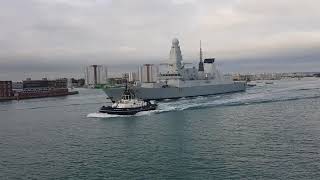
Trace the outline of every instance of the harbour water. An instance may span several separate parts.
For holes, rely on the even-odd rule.
[[[105,95],[101,90],[89,89],[79,89],[80,94],[72,96],[5,102],[0,102],[0,179],[139,179],[320,179],[320,79],[303,79],[301,80],[286,80],[276,81],[272,84],[259,83],[245,92],[205,97],[187,98],[176,100],[168,100],[159,103],[159,110],[144,113],[128,117],[117,116],[95,113],[106,102]]]

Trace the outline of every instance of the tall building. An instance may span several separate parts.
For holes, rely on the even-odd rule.
[[[138,80],[138,76],[136,72],[132,72],[128,73],[128,81],[130,82],[134,82]]]
[[[138,71],[138,80],[141,82],[143,82],[143,72],[142,74],[143,70],[143,66],[139,66]]]
[[[85,71],[85,75],[86,85],[90,85],[105,84],[107,83],[108,73],[107,68],[106,66],[98,65],[93,65],[86,67]]]
[[[140,66],[139,73],[139,80],[142,82],[148,83],[153,82],[156,80],[155,76],[157,72],[157,68],[152,64],[144,64],[141,68]]]
[[[12,81],[0,81],[0,97],[9,97],[13,96],[12,83]]]

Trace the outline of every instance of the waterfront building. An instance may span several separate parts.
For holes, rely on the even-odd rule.
[[[66,78],[60,78],[62,79],[58,79],[50,81],[48,81],[53,83],[53,86],[50,87],[55,88],[57,89],[58,88],[63,88],[63,89],[68,87],[68,79]]]
[[[71,78],[70,81],[71,87],[83,87],[85,84],[85,79],[77,79]]]
[[[13,96],[12,83],[12,81],[0,81],[0,97],[9,97]]]
[[[45,78],[44,78],[40,80],[33,80],[29,78],[25,79],[27,80],[22,81],[22,85],[23,89],[19,91],[15,91],[15,95],[17,99],[34,98],[44,97],[61,96],[66,95],[73,94],[73,92],[69,92],[68,88],[68,80],[67,78],[63,78],[54,80],[49,80]]]
[[[156,77],[158,72],[158,68],[155,65],[151,64],[145,64],[141,67],[140,68],[139,77],[139,81],[142,82],[147,83],[151,83],[156,81]]]
[[[116,77],[114,78],[108,78],[108,84],[112,86],[118,85],[122,85],[126,83],[126,78],[120,77]]]
[[[106,66],[100,65],[91,65],[87,67],[86,66],[85,75],[86,85],[91,86],[95,86],[101,84],[105,84],[107,83],[108,75],[108,71]]]
[[[143,76],[143,72],[142,74],[143,68],[143,66],[139,66],[138,71],[138,78],[139,82],[142,82]]]
[[[48,91],[56,89],[67,89],[68,81],[66,78],[59,79],[53,80],[49,80],[45,78],[44,78],[41,80],[32,80],[29,78],[28,78],[22,82],[23,91],[26,92],[41,92]]]
[[[23,89],[23,83],[21,82],[12,82],[12,88],[14,92],[18,91],[22,91]]]
[[[128,80],[129,82],[133,82],[138,81],[138,76],[136,72],[129,72],[128,75]]]

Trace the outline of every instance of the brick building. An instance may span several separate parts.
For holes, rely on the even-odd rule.
[[[41,92],[53,90],[60,89],[67,89],[68,80],[66,79],[48,80],[45,78],[44,78],[41,80],[31,80],[30,78],[22,82],[23,86],[23,91],[28,92]]]
[[[9,97],[13,96],[12,83],[12,81],[0,81],[0,97]]]

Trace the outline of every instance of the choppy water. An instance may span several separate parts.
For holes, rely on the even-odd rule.
[[[100,90],[81,90],[79,95],[65,97],[27,100],[16,102],[0,102],[0,179],[101,179],[105,178],[116,179],[320,179],[320,79],[305,79],[300,81],[287,80],[283,81],[276,81],[270,85],[260,84],[241,93],[163,101],[159,103],[159,109],[152,112],[145,112],[131,117],[114,116],[96,113],[99,107],[106,103],[105,95]]]

